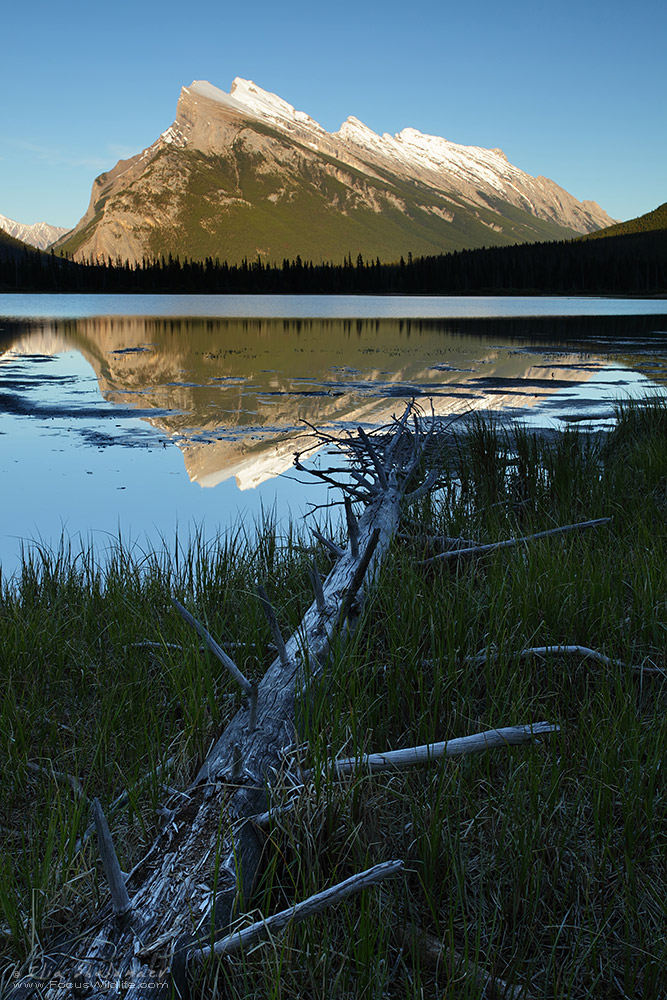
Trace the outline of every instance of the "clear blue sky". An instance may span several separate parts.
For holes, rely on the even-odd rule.
[[[376,131],[396,132],[408,125],[461,143],[503,148],[511,162],[532,174],[550,176],[579,199],[596,199],[614,218],[633,218],[667,201],[667,3],[663,0],[567,0],[544,5],[532,0],[394,2],[390,0],[340,0],[336,3],[203,0],[138,0],[99,4],[84,0],[35,0],[3,7],[0,74],[0,213],[26,224],[43,220],[61,226],[74,226],[87,207],[93,178],[121,158],[144,149],[173,121],[180,87],[202,78],[228,91],[234,76],[247,77],[305,111],[331,131],[352,113]]]

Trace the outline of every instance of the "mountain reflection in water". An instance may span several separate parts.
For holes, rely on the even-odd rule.
[[[414,396],[441,417],[476,411],[494,412],[537,424],[610,414],[613,399],[665,383],[667,339],[665,316],[431,320],[353,320],[221,319],[105,316],[72,320],[0,321],[0,454],[3,434],[14,436],[12,467],[0,469],[15,485],[17,511],[21,509],[19,470],[40,459],[31,450],[38,436],[48,435],[52,452],[66,452],[66,438],[78,437],[78,459],[71,458],[72,497],[77,476],[92,475],[90,453],[108,444],[144,447],[140,473],[123,470],[124,477],[139,475],[155,489],[160,473],[153,449],[171,441],[181,449],[189,479],[207,488],[232,480],[241,491],[251,490],[292,468],[294,454],[312,443],[308,424],[330,431],[385,423]],[[173,468],[159,493],[168,507]],[[76,515],[76,530],[86,530],[86,512]],[[177,508],[186,518],[181,491]],[[102,475],[101,459],[94,471]]]
[[[329,429],[385,423],[411,397],[420,397],[441,416],[481,409],[524,414],[557,395],[553,415],[567,416],[569,391],[598,379],[603,368],[609,377],[610,349],[626,348],[655,351],[655,335],[645,344],[656,324],[655,318],[522,319],[489,321],[173,319],[126,317],[106,317],[47,322],[11,330],[11,354],[52,354],[75,349],[93,366],[103,398],[123,410],[134,409],[177,443],[183,453],[189,478],[207,487],[234,476],[241,490],[253,487],[291,467],[294,451],[308,445],[305,422]],[[661,379],[662,368],[650,373]],[[622,367],[633,360],[623,356]]]

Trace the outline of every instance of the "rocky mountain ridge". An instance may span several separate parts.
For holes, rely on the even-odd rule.
[[[547,177],[533,178],[510,163],[502,150],[460,145],[440,137],[424,134],[413,128],[406,128],[395,135],[378,135],[357,118],[349,116],[336,133],[328,133],[308,115],[295,109],[276,95],[264,91],[252,82],[235,78],[229,95],[205,81],[194,81],[190,88],[183,88],[175,124],[161,137],[167,141],[196,142],[201,150],[215,150],[217,135],[213,128],[208,136],[198,125],[202,115],[197,112],[200,101],[210,101],[241,114],[251,113],[258,119],[285,129],[314,148],[352,165],[384,167],[411,179],[419,179],[436,189],[461,194],[472,203],[483,205],[487,202],[489,193],[495,193],[506,201],[533,212],[536,216],[584,231],[590,231],[610,224],[608,215],[593,201],[579,202]]]
[[[40,222],[33,224],[21,224],[0,214],[0,229],[17,239],[31,246],[44,250],[60,239],[70,231],[65,228],[53,226],[45,222]]]
[[[245,257],[277,261],[298,255],[315,260],[342,259],[347,253],[392,260],[406,253],[434,253],[479,246],[568,238],[613,224],[613,220],[594,202],[579,202],[547,177],[534,178],[512,165],[502,151],[465,146],[407,128],[395,135],[379,135],[352,116],[335,132],[329,133],[311,117],[250,81],[236,78],[229,94],[202,80],[182,89],[174,122],[149,148],[95,179],[89,208],[79,224],[58,245],[78,259],[120,258],[133,261],[171,253],[201,259],[209,256],[236,262]]]

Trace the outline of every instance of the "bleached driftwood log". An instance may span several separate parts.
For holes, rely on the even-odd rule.
[[[66,984],[84,984],[90,996],[123,996],[130,1000],[166,998],[172,989],[185,996],[188,985],[188,957],[203,939],[210,941],[228,928],[251,894],[263,847],[258,829],[245,820],[268,809],[267,790],[281,766],[281,749],[293,742],[295,701],[324,671],[332,644],[358,606],[397,529],[402,504],[421,497],[436,480],[436,472],[422,472],[423,457],[434,427],[425,432],[410,406],[392,426],[392,434],[381,456],[363,433],[348,440],[357,462],[350,485],[343,485],[324,472],[315,473],[365,505],[352,539],[344,550],[331,546],[338,559],[295,632],[289,637],[257,687],[257,696],[237,713],[208,756],[187,792],[189,798],[174,810],[163,834],[126,880],[133,907],[121,925],[110,908],[100,914],[92,928],[81,928],[76,938],[49,955],[42,986],[27,977],[9,996],[39,996],[41,1000],[61,1000],[73,994]]]

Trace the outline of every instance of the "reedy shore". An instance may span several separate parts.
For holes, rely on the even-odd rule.
[[[661,403],[623,410],[616,430],[603,441],[568,432],[551,441],[481,423],[446,451],[442,487],[418,502],[381,569],[358,626],[298,714],[299,729],[275,790],[276,810],[266,829],[265,864],[249,918],[271,915],[373,864],[401,857],[403,875],[291,929],[251,952],[203,964],[198,990],[208,997],[389,997],[510,995],[562,998],[661,998],[667,976],[666,794],[664,772],[667,744],[664,636],[667,619],[667,412]],[[43,972],[42,956],[106,904],[108,894],[90,825],[89,802],[102,801],[125,873],[144,856],[242,696],[172,607],[173,596],[196,612],[251,679],[258,679],[273,656],[271,633],[255,595],[256,581],[265,581],[285,633],[295,627],[311,600],[312,537],[293,526],[284,534],[268,522],[258,529],[147,554],[117,550],[102,563],[92,552],[28,553],[16,582],[5,582],[0,607],[2,680],[0,788],[0,968],[6,990],[17,973]],[[437,762],[388,775],[360,769],[334,777],[330,760],[447,740],[542,718],[561,730],[527,746]],[[547,537],[490,553],[433,561],[441,536],[489,543],[605,516],[613,520],[593,530]],[[611,663],[563,651],[571,645],[594,649]],[[324,571],[330,555],[319,547],[315,557]],[[527,659],[519,654],[538,647],[550,650]],[[295,780],[307,769],[313,781]]]

